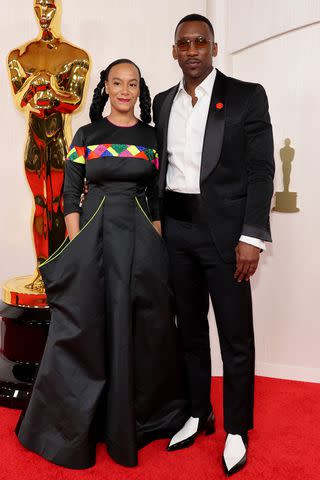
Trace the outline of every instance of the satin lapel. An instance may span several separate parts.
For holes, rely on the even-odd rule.
[[[162,144],[160,163],[159,188],[160,195],[161,197],[165,188],[167,166],[168,161],[167,154],[167,148],[168,126],[169,120],[172,104],[178,89],[179,84],[170,90],[164,101],[160,111],[159,119],[157,127],[161,138],[163,143]]]
[[[226,77],[218,69],[217,72],[210,103],[207,121],[205,133],[202,153],[200,179],[200,184],[206,180],[217,164],[219,160],[223,141],[226,112]]]

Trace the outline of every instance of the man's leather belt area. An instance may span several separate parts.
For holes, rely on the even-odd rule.
[[[181,221],[192,223],[199,223],[203,221],[203,214],[202,203],[200,194],[190,194],[177,192],[169,190],[165,191],[164,201],[165,215]]]

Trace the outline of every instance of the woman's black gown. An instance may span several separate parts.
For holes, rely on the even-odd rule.
[[[112,458],[124,466],[137,465],[137,449],[156,438],[168,437],[179,429],[186,420],[186,404],[182,383],[169,278],[168,259],[165,244],[150,221],[159,218],[157,191],[157,160],[154,129],[139,122],[135,126],[126,128],[113,125],[106,118],[78,129],[66,160],[64,195],[65,214],[80,212],[80,233],[70,242],[68,238],[55,253],[40,267],[52,313],[47,342],[31,398],[18,430],[18,437],[24,446],[51,461],[69,468],[87,468],[95,463],[96,441],[104,441]],[[81,208],[79,202],[85,177],[90,188]]]

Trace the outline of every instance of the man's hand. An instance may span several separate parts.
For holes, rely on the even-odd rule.
[[[244,280],[248,281],[250,277],[254,274],[257,268],[259,262],[260,254],[260,249],[254,246],[243,242],[239,242],[235,250],[236,252],[236,269],[234,277],[239,282]]]
[[[89,189],[88,186],[86,179],[84,181],[83,193],[81,194],[80,201],[80,205],[81,207],[83,203],[87,194],[88,194]]]

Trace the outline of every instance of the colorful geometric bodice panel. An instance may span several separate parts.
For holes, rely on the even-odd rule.
[[[102,157],[111,157],[140,158],[152,162],[158,170],[159,166],[158,154],[156,150],[142,146],[122,144],[98,144],[100,145],[80,146],[71,146],[66,159],[78,163],[83,164],[87,161]]]

